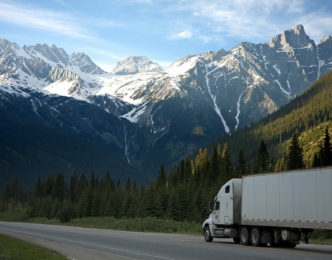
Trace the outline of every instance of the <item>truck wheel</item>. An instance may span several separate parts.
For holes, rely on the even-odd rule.
[[[204,229],[204,237],[206,242],[212,242],[213,238],[211,235],[211,233],[209,227],[210,226],[205,226]]]
[[[261,234],[259,230],[260,229],[255,228],[253,229],[252,229],[250,237],[251,243],[253,246],[257,247],[261,245]]]
[[[244,226],[241,230],[240,235],[240,243],[245,246],[250,245],[250,238],[248,229],[245,227]]]

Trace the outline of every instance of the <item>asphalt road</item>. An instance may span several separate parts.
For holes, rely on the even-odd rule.
[[[211,243],[206,243],[202,236],[195,236],[171,234],[129,232],[84,228],[35,224],[21,223],[0,222],[0,233],[7,234],[32,242],[57,251],[65,255],[70,259],[86,260],[87,259],[114,259],[127,260],[138,259],[151,260],[162,259],[167,260],[174,259],[185,260],[244,259],[248,260],[267,259],[289,260],[296,259],[304,260],[309,259],[332,259],[332,246],[328,246],[305,244],[298,245],[295,249],[275,248],[267,247],[263,248],[251,247],[246,247],[234,244],[231,240],[223,239],[216,239]]]

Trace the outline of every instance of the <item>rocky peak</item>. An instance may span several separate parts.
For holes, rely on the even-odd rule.
[[[319,44],[321,44],[329,41],[332,42],[332,35],[325,35],[322,39]]]
[[[82,72],[94,74],[100,74],[107,73],[104,71],[93,62],[88,55],[87,55],[82,52],[75,52],[71,55],[70,56],[70,61],[72,64],[73,65],[78,66]]]
[[[284,49],[282,50],[288,51],[291,49],[296,49],[303,48],[307,47],[313,49],[315,45],[314,41],[310,39],[307,35],[304,30],[304,27],[301,25],[297,25],[292,28],[292,29],[285,31],[272,39],[269,43],[269,46],[273,48],[280,49]]]
[[[151,61],[144,56],[131,56],[126,58],[126,59],[122,61],[117,63],[115,67],[112,71],[112,73],[120,75],[133,74],[143,72],[149,72],[162,71],[162,69],[160,65]]]

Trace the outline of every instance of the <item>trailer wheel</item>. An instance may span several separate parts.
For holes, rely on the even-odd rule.
[[[206,242],[212,242],[213,238],[211,235],[210,229],[209,226],[205,226],[204,229],[204,237]]]
[[[245,227],[243,227],[240,232],[240,243],[245,246],[250,245],[250,238],[248,229]]]
[[[251,231],[250,240],[251,240],[251,244],[256,247],[260,246],[261,244],[261,231],[260,233],[259,229],[255,228]]]

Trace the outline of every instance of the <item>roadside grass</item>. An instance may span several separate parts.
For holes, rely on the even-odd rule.
[[[0,212],[0,220],[5,221],[14,221],[12,222],[18,221],[22,221],[22,222],[26,221],[29,217],[29,208],[21,206],[20,206],[10,210],[8,210]]]
[[[332,239],[310,239],[309,242],[311,244],[326,245],[332,245]]]
[[[149,232],[176,233],[196,235],[201,234],[201,223],[183,221],[183,222],[167,219],[159,219],[151,217],[141,218],[137,218],[129,219],[127,218],[117,219],[113,217],[89,217],[87,218],[79,218],[73,219],[68,223],[62,223],[56,219],[36,218],[28,219],[27,222],[43,224],[52,224],[82,227],[105,229],[119,230],[126,231]]]
[[[64,256],[54,251],[23,241],[6,235],[0,234],[0,260],[22,260],[39,259],[62,260],[69,259]]]
[[[201,227],[201,223],[182,221],[183,222],[167,219],[159,219],[151,217],[127,219],[129,218],[117,219],[113,217],[97,217],[79,218],[73,219],[67,223],[61,223],[59,219],[35,218],[28,218],[28,209],[21,207],[15,208],[17,209],[0,212],[0,221],[16,221],[34,223],[42,224],[63,225],[79,227],[84,227],[117,230],[125,231],[148,232],[175,233],[193,235],[202,235]],[[309,241],[310,244],[332,245],[332,231],[319,231],[315,230]],[[1,256],[0,260],[2,260]]]
[[[328,245],[332,245],[332,230],[314,230],[313,234],[312,235],[310,241],[309,239],[309,243],[313,244]]]

